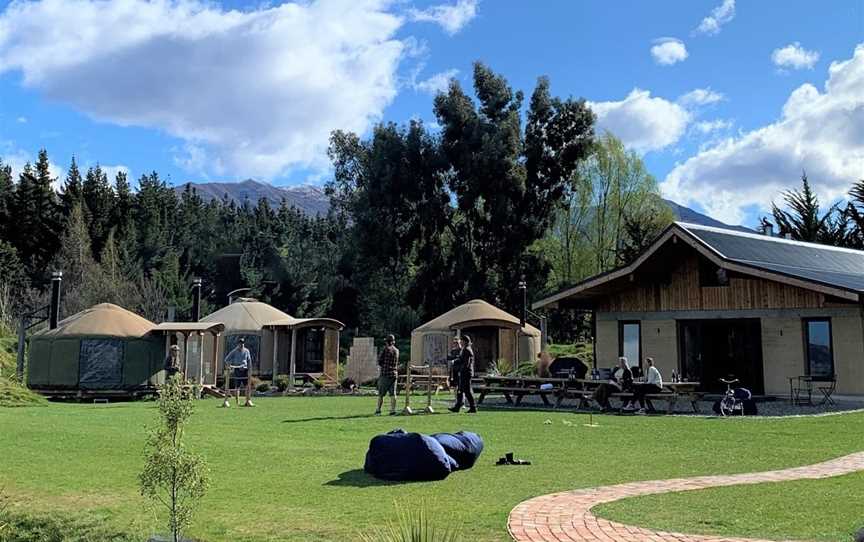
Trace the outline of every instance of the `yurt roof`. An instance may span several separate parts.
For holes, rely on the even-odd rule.
[[[138,315],[119,306],[109,303],[102,303],[77,313],[60,321],[57,328],[50,330],[46,329],[34,334],[34,337],[102,337],[135,338],[141,337],[147,334],[155,327],[154,323]]]
[[[481,299],[474,299],[447,312],[416,328],[413,332],[447,332],[457,329],[475,326],[489,326],[519,329],[520,319]],[[534,336],[540,336],[540,331],[527,323],[522,329],[523,333]]]
[[[234,331],[259,331],[272,322],[280,320],[293,319],[290,315],[268,304],[252,299],[242,298],[229,305],[212,313],[200,320],[204,322],[218,322],[224,324],[226,333]]]

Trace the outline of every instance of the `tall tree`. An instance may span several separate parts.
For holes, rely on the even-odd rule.
[[[99,260],[114,217],[114,193],[106,174],[98,164],[94,167],[88,169],[83,183],[82,194],[89,216],[89,231],[93,246],[94,256]]]
[[[435,97],[435,112],[442,129],[442,147],[452,169],[449,185],[456,199],[460,218],[455,225],[456,245],[451,257],[455,276],[461,283],[460,298],[485,297],[515,309],[522,302],[516,285],[523,274],[543,286],[548,269],[544,259],[530,248],[544,234],[550,223],[555,208],[560,203],[577,167],[591,149],[594,116],[583,100],[553,98],[550,94],[548,80],[540,78],[527,111],[527,125],[523,136],[521,114],[523,94],[512,90],[505,79],[478,62],[474,68],[474,87],[477,104],[465,93],[457,82],[452,81],[447,93]]]
[[[670,208],[661,199],[657,182],[647,171],[640,157],[633,152],[627,151],[621,141],[607,132],[597,140],[588,159],[579,166],[543,242],[538,247],[549,260],[553,268],[548,286],[552,290],[570,285],[587,277],[627,263],[646,247],[660,231],[671,223],[674,217]]]
[[[7,240],[11,239],[11,231],[15,201],[15,188],[11,166],[3,162],[0,157],[0,240]]]
[[[842,244],[845,228],[841,221],[837,221],[838,206],[833,204],[823,215],[818,198],[812,191],[806,172],[802,172],[801,180],[802,186],[800,190],[792,189],[785,192],[783,197],[787,210],[782,209],[772,202],[772,215],[778,227],[780,236],[790,235],[792,239],[811,242],[831,244]]]
[[[47,280],[47,266],[59,248],[61,231],[59,210],[55,191],[52,186],[56,179],[51,176],[47,151],[41,149],[34,169],[28,162],[21,172],[15,192],[14,209],[13,240],[19,255],[27,267],[32,281],[42,283]]]
[[[60,194],[60,203],[62,211],[64,217],[69,217],[74,206],[83,202],[83,182],[75,157],[73,156],[66,178],[64,185]]]

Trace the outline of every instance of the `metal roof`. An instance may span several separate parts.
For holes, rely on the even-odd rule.
[[[713,250],[725,260],[785,275],[854,291],[864,291],[864,251],[842,248],[762,235],[680,222],[676,224]]]
[[[864,292],[864,251],[830,246],[683,222],[675,222],[655,240],[653,244],[631,264],[590,278],[534,303],[531,307],[539,309],[565,299],[584,299],[602,292],[604,288],[614,287],[613,281],[620,280],[634,272],[663,245],[680,237],[722,266],[744,273],[754,273],[761,272],[773,280],[787,281],[856,302]]]

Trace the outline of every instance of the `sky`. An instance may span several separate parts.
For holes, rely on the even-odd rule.
[[[553,94],[586,99],[597,115],[597,132],[611,131],[642,157],[666,197],[729,223],[754,225],[786,189],[798,186],[803,169],[824,203],[842,198],[854,181],[864,178],[864,0],[753,0],[686,0],[645,2],[602,0],[325,0],[291,3],[173,0],[0,0],[0,157],[17,170],[47,147],[56,173],[61,179],[73,156],[83,168],[98,164],[112,173],[122,169],[134,177],[154,170],[172,182],[262,180],[278,185],[321,184],[329,178],[328,135],[336,128],[367,135],[376,122],[420,119],[435,130],[432,100],[451,78],[470,88],[472,65],[478,59],[506,77],[514,88],[530,93],[539,75],[549,76]]]

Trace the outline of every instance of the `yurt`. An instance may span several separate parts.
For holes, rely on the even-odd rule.
[[[217,322],[224,325],[223,335],[216,340],[218,368],[221,373],[225,355],[236,347],[241,338],[245,339],[246,346],[250,351],[252,358],[252,366],[249,374],[260,375],[262,360],[271,360],[273,353],[274,335],[272,329],[264,329],[267,324],[274,321],[291,318],[288,314],[268,304],[249,298],[239,298],[230,304],[202,318],[200,322]],[[211,356],[213,341],[205,341],[205,349],[204,356],[207,360]]]
[[[344,327],[339,321],[325,318],[296,318],[268,304],[249,298],[240,298],[229,305],[201,319],[202,322],[218,322],[224,324],[224,333],[217,341],[217,357],[221,373],[226,353],[231,351],[242,337],[252,356],[251,374],[263,379],[274,379],[277,375],[310,374],[332,374],[334,379],[338,362],[339,331]],[[205,341],[204,358],[210,359],[213,341]]]
[[[140,316],[113,304],[103,303],[75,314],[59,322],[56,328],[43,330],[33,335],[30,340],[28,374],[27,383],[30,388],[48,393],[74,391],[94,393],[114,392],[129,393],[152,390],[164,380],[163,366],[164,350],[162,342],[150,332],[156,325]]]
[[[541,349],[541,332],[529,324],[522,327],[518,318],[481,299],[475,299],[453,309],[413,330],[411,340],[411,364],[440,363],[445,360],[450,348],[452,337],[458,332],[470,335],[475,356],[475,369],[479,372],[485,372],[494,361],[503,360],[514,363],[531,362],[535,361]]]

